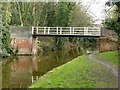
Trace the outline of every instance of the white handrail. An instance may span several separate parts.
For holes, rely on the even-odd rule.
[[[58,33],[58,26],[57,28],[57,35]]]
[[[35,28],[37,30],[36,34],[43,34],[46,35],[44,34],[58,35],[87,35],[96,36],[100,36],[101,31],[100,28],[101,27],[32,27],[32,34],[35,34],[34,31]]]
[[[48,34],[50,34],[50,28],[48,26]]]
[[[32,34],[34,34],[34,27],[32,25]]]
[[[60,34],[62,34],[62,27],[60,27]]]
[[[44,27],[44,34],[46,34],[46,27]]]
[[[38,35],[38,26],[37,28],[37,31],[36,31]]]

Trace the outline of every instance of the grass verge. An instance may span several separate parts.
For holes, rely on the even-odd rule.
[[[118,65],[118,51],[108,51],[110,52],[105,52],[97,54],[96,57],[101,59],[106,60],[114,64]]]
[[[113,88],[117,86],[117,80],[107,69],[97,62],[92,61],[87,58],[87,55],[82,55],[84,56],[78,56],[80,57],[76,58],[73,60],[63,65],[52,70],[44,75],[35,83],[31,86],[29,87],[32,88],[100,88],[109,87]]]

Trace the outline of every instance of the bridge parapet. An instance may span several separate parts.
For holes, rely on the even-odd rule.
[[[101,28],[99,27],[32,27],[32,35],[40,36],[45,35],[71,35],[71,36],[73,35],[76,36],[74,35],[79,36],[100,36],[101,34]]]

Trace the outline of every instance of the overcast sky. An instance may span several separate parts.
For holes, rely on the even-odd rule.
[[[103,20],[105,16],[105,2],[107,2],[108,0],[82,0],[82,4],[85,5],[86,7],[89,7],[89,13],[90,13],[90,15],[92,15],[94,20],[96,21],[96,23],[98,23],[98,24],[101,23],[101,20]],[[98,21],[96,21],[97,19]],[[81,0],[80,0],[81,1]],[[90,6],[90,7],[89,6]]]

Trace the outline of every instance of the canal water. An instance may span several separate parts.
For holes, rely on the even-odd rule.
[[[54,52],[50,52],[42,53],[36,56],[18,56],[18,58],[17,59],[9,58],[8,58],[4,60],[2,60],[2,88],[26,88],[30,86],[30,85],[38,80],[38,78],[42,76],[42,75],[56,67],[57,67],[71,60],[76,57],[80,56],[83,53],[79,52],[73,52],[65,53],[61,51],[52,51]]]

